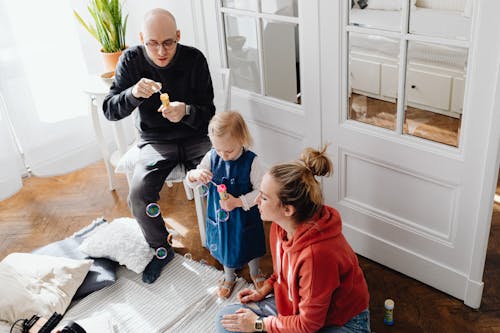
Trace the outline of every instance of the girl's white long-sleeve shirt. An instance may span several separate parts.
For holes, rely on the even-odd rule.
[[[258,156],[255,156],[251,165],[250,178],[252,185],[253,190],[239,197],[242,200],[243,210],[247,211],[256,204],[255,201],[259,193],[260,186],[264,173],[265,173],[262,167]],[[204,169],[212,171],[210,161],[211,151],[208,151],[196,169]],[[190,173],[195,170],[189,170],[186,176],[186,181],[189,187],[195,188],[203,183],[200,181],[191,182],[189,179]]]

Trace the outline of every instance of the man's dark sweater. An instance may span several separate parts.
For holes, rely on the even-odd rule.
[[[141,139],[141,145],[148,143],[156,143],[175,142],[181,139],[197,137],[206,137],[208,124],[215,112],[213,88],[207,62],[203,54],[195,48],[178,44],[176,52],[171,62],[165,67],[159,67],[148,57],[143,45],[136,46],[128,49],[124,52],[117,67],[114,80],[109,93],[104,99],[103,110],[107,120],[119,120],[130,115],[135,108],[139,109],[136,120],[136,126],[139,131]],[[156,93],[147,99],[141,98],[135,98],[132,94],[132,87],[142,78],[147,78],[162,84],[162,93],[168,93],[171,101],[183,102],[190,106],[190,114],[183,117],[179,123],[173,123],[163,117],[161,112],[157,111],[161,104],[160,95]]]

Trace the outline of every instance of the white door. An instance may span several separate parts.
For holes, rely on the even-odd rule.
[[[351,8],[351,0],[337,1],[321,0],[319,4],[320,14],[322,140],[331,143],[330,149],[336,168],[335,176],[324,182],[326,201],[339,209],[343,218],[344,232],[357,253],[412,277],[462,300],[471,307],[479,307],[483,288],[482,276],[488,236],[495,181],[498,170],[499,119],[498,112],[498,68],[500,56],[500,38],[497,14],[500,10],[500,1],[474,1],[475,7],[471,10],[472,1],[417,1],[417,8],[405,0],[396,8]]]

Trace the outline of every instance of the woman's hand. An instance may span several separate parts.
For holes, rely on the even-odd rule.
[[[211,171],[207,169],[194,169],[189,172],[189,180],[190,182],[201,181],[202,183],[207,184],[212,179],[213,175]]]
[[[224,328],[229,331],[236,332],[254,332],[255,322],[259,316],[249,309],[244,308],[240,308],[233,314],[226,315],[222,317],[221,323]]]
[[[175,102],[170,102],[168,106],[166,107],[162,104],[158,110],[158,112],[161,112],[163,117],[174,123],[178,123],[186,114],[186,107],[187,107],[185,103],[181,102],[173,101]]]
[[[243,304],[251,302],[256,302],[260,301],[265,298],[266,294],[262,287],[261,290],[262,291],[258,291],[253,289],[246,288],[239,292],[238,297],[239,301]]]
[[[228,198],[224,200],[220,200],[220,205],[222,209],[229,212],[236,208],[241,207],[243,206],[242,202],[240,198],[236,198],[231,195],[232,194],[227,193],[227,196]]]

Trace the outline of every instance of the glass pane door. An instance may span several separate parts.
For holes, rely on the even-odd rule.
[[[467,74],[471,19],[470,1],[430,1],[426,0],[376,1],[370,2],[345,0],[348,23],[345,28],[347,43],[347,119],[394,131],[398,134],[411,136],[458,148]]]

